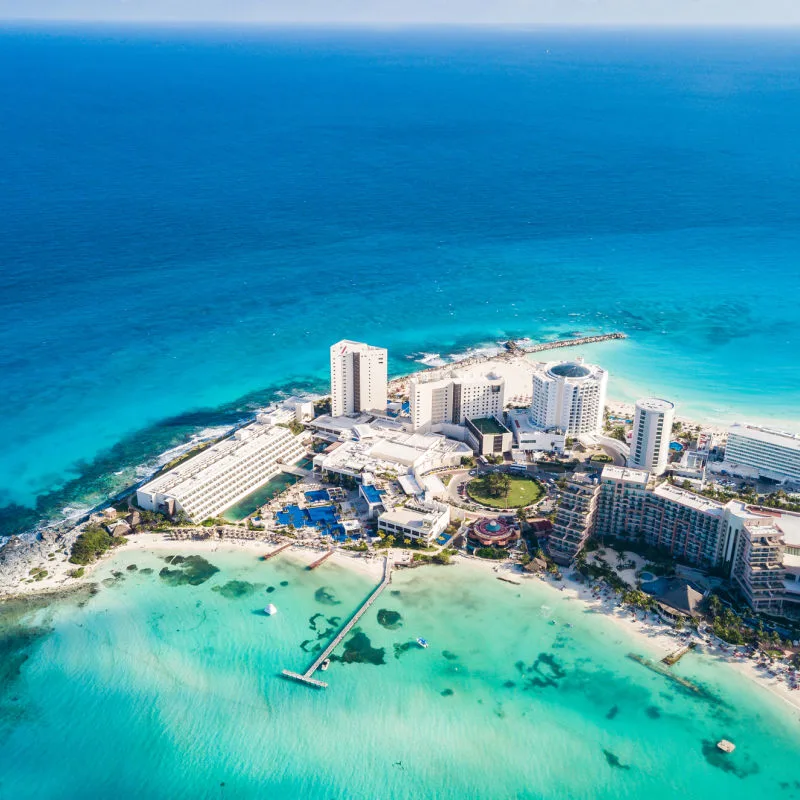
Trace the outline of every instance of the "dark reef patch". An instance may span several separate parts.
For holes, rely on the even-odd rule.
[[[390,630],[395,630],[403,626],[401,613],[386,609],[380,609],[377,614],[377,622],[383,627]]]
[[[223,597],[227,599],[237,599],[250,596],[257,591],[258,586],[247,581],[231,580],[224,584],[212,587],[212,591],[218,593]]]
[[[129,564],[126,568],[127,571],[133,572],[138,570],[138,568],[136,564]]]
[[[441,696],[446,697],[452,696],[454,694],[454,690],[449,688],[444,688],[440,693]]]
[[[197,586],[209,580],[209,579],[220,570],[201,556],[191,555],[186,557],[178,556],[168,556],[165,560],[175,568],[163,567],[158,574],[165,582],[172,586],[182,586],[186,585]]]
[[[401,643],[397,643],[393,644],[394,656],[397,660],[405,653],[414,648],[419,648],[419,646],[415,640],[411,640]]]
[[[702,753],[707,762],[712,766],[742,779],[759,772],[759,766],[748,758],[737,753],[725,753],[718,749],[714,741],[704,740],[702,744]]]
[[[612,752],[603,748],[603,753],[609,766],[619,769],[626,770],[630,769],[629,765],[622,764],[619,758]]]
[[[394,597],[398,597],[401,596],[401,590],[393,589],[394,590],[390,590],[389,594]]]
[[[112,577],[107,578],[101,581],[102,585],[106,587],[112,587],[121,583],[126,579],[124,573],[117,571],[112,571]]]
[[[536,688],[558,687],[558,681],[566,676],[566,672],[553,655],[549,653],[544,652],[539,654],[532,665],[527,666],[521,661],[515,662],[515,668],[524,677],[527,688],[538,687]]]
[[[150,575],[154,572],[153,568],[146,567],[139,570],[139,573],[143,575]]]
[[[381,665],[385,664],[385,648],[373,648],[369,639],[363,632],[357,631],[345,644],[345,648],[341,657],[332,657],[332,660],[337,660],[346,663],[364,663],[376,665]]]
[[[271,593],[275,591],[275,587],[273,586],[268,586],[266,589],[266,593]]]
[[[448,650],[443,650],[442,655],[446,660],[453,661],[458,660],[458,655]]]
[[[507,680],[503,683],[503,687],[509,689],[514,688],[516,687],[516,683],[511,680]]]
[[[316,601],[321,604],[334,606],[341,604],[341,601],[337,600],[334,593],[327,587],[323,586],[316,590],[314,596]],[[283,585],[282,581],[281,585]]]
[[[648,706],[645,710],[645,714],[652,719],[658,719],[661,717],[661,713],[659,709],[655,706]]]
[[[289,581],[285,580],[282,581],[281,580],[279,585],[282,587],[285,587],[289,585]]]
[[[615,705],[606,713],[606,719],[612,720],[618,715],[619,711],[619,706]]]
[[[316,635],[317,641],[330,638],[334,635],[341,622],[341,618],[337,616],[332,616],[327,618],[321,612],[317,612],[309,618],[309,627]]]

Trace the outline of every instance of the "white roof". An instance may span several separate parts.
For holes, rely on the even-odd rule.
[[[756,440],[782,447],[800,450],[800,434],[757,426],[737,423],[728,428],[729,437],[733,435]]]
[[[637,400],[635,405],[640,408],[647,411],[667,412],[676,408],[673,402],[664,399],[651,397]]]
[[[429,529],[443,514],[447,513],[447,506],[438,507],[428,506],[416,507],[409,505],[407,506],[399,506],[382,513],[379,517],[379,522],[390,523],[406,527],[418,528],[422,530]]]
[[[608,479],[620,480],[634,483],[638,483],[646,486],[650,473],[646,470],[635,469],[622,466],[606,465],[602,471],[602,479]]]
[[[662,483],[654,489],[654,494],[658,495],[667,499],[693,509],[713,515],[721,515],[723,510],[723,504],[716,501],[666,483]]]
[[[403,475],[398,477],[398,481],[405,494],[413,496],[423,493],[423,489],[412,475]]]

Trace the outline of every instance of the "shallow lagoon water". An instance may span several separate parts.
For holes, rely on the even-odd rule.
[[[178,582],[160,577],[165,554],[123,554],[99,570],[98,580],[112,579],[93,596],[64,600],[30,613],[25,621],[39,632],[20,646],[25,657],[17,673],[3,676],[0,731],[3,794],[13,798],[131,797],[340,798],[409,797],[654,798],[749,797],[799,798],[800,714],[730,669],[695,654],[680,661],[675,673],[699,684],[703,693],[694,694],[626,657],[630,651],[651,655],[615,624],[535,580],[516,586],[497,581],[490,570],[474,564],[396,572],[392,584],[340,649],[325,677],[331,687],[318,692],[278,677],[281,669],[301,670],[373,585],[367,575],[330,563],[311,573],[289,556],[262,563],[251,553],[220,551],[201,556],[220,571],[202,570],[203,583]],[[739,745],[731,758],[721,758],[712,745],[723,736]],[[274,618],[262,614],[268,598],[279,608]],[[427,651],[415,645],[417,635],[431,642]]]

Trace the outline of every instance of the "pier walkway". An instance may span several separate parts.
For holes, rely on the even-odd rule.
[[[282,472],[301,478],[304,478],[313,474],[313,470],[306,469],[293,465],[280,464],[280,468]]]
[[[330,548],[329,550],[318,559],[313,562],[306,567],[309,571],[313,570],[318,567],[326,561],[334,552],[334,548]]]
[[[287,670],[282,671],[282,676],[316,688],[327,688],[328,684],[313,677],[314,674],[356,624],[360,618],[372,605],[391,581],[392,562],[388,554],[385,558],[383,579],[360,608],[354,614],[347,623],[308,669],[302,674]]]
[[[262,556],[262,561],[267,561],[276,556],[281,552],[291,547],[293,543],[285,543],[274,550]]]

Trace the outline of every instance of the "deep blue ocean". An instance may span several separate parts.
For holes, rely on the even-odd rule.
[[[631,338],[599,348],[595,357],[612,372],[610,393],[625,400],[645,390],[678,400],[680,411],[722,419],[767,419],[792,424],[800,405],[800,158],[800,41],[794,34],[468,31],[336,31],[5,27],[0,32],[0,534],[23,530],[67,507],[84,507],[135,478],[135,468],[208,426],[230,423],[280,391],[325,387],[328,344],[344,336],[390,347],[393,373],[411,369],[419,352],[451,353],[512,336],[551,337],[572,332],[624,330]]]

